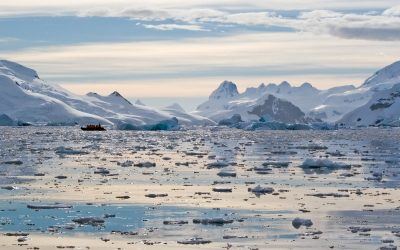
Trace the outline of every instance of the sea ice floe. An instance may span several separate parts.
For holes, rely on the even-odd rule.
[[[256,194],[270,194],[274,192],[274,189],[270,187],[262,187],[259,185],[255,186],[257,187],[252,188],[248,188],[248,191]]]
[[[214,187],[212,190],[212,191],[217,192],[232,192],[232,188],[224,187]]]
[[[332,169],[349,168],[352,166],[349,164],[344,163],[340,162],[334,162],[328,159],[315,159],[307,158],[300,166],[300,167],[305,168],[327,168]]]
[[[212,218],[210,219],[193,219],[193,223],[195,224],[212,225],[219,225],[230,224],[234,222],[234,221],[230,219],[216,218]]]
[[[156,163],[147,161],[145,162],[140,162],[136,164],[134,164],[134,166],[142,168],[146,168],[155,167],[156,165]]]
[[[212,242],[210,240],[206,240],[202,238],[196,237],[197,238],[192,238],[187,240],[177,241],[178,244],[191,245],[208,244]]]
[[[57,203],[55,204],[29,204],[28,203],[27,208],[32,209],[38,210],[41,209],[70,209],[74,207],[71,205],[61,204],[57,204]]]
[[[223,168],[229,166],[229,164],[225,162],[211,162],[213,163],[208,163],[207,165],[207,169],[219,168]]]
[[[78,224],[83,225],[99,226],[104,224],[105,222],[105,220],[100,218],[94,217],[82,217],[84,218],[80,218],[72,219],[72,221]]]
[[[217,175],[221,177],[236,177],[237,175],[235,171],[231,170],[229,170],[223,171],[225,170],[218,172]]]
[[[55,153],[59,155],[79,155],[88,154],[88,152],[79,150],[75,150],[71,148],[62,146],[55,148]]]
[[[307,219],[295,218],[292,222],[293,227],[297,229],[299,229],[301,226],[310,227],[314,224],[313,223],[310,219]]]

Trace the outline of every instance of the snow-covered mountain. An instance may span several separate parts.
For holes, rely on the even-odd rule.
[[[9,61],[4,60],[0,62],[0,114],[4,114],[13,119],[27,122],[38,123],[69,123],[73,122],[84,123],[100,122],[104,124],[112,124],[108,120],[96,115],[84,112],[76,109],[70,106],[56,98],[40,93],[39,88],[46,92],[54,91],[56,93],[61,92],[61,88],[50,86],[40,79],[35,71]]]
[[[139,98],[138,100],[136,100],[135,104],[137,105],[146,106]]]
[[[140,104],[133,104],[116,91],[107,96],[102,96],[92,92],[84,96],[80,96],[72,93],[58,85],[48,83],[39,78],[37,72],[21,65],[7,60],[0,60],[0,115],[4,114],[14,120],[38,124],[71,124],[76,123],[80,124],[95,123],[99,123],[116,126],[126,123],[134,125],[139,125],[154,124],[161,121],[171,119],[175,116],[169,112],[159,110]],[[208,120],[207,118],[195,117],[183,111],[182,110],[177,118],[186,124],[198,124],[199,121]]]
[[[344,116],[339,122],[340,125],[353,127],[356,126],[374,126],[387,125],[400,126],[400,83],[393,85],[392,88],[383,90],[376,92],[368,103],[358,108]]]
[[[192,124],[199,125],[216,125],[216,123],[208,118],[206,118],[202,116],[197,115],[188,113],[177,103],[173,103],[173,104],[163,108],[161,110],[172,116],[177,118],[181,124],[190,125],[194,125]]]
[[[130,124],[138,127],[169,120],[176,116],[180,124],[191,125],[213,125],[222,120],[229,119],[238,114],[243,121],[271,120],[289,123],[299,123],[314,120],[320,120],[343,123],[349,126],[356,126],[377,125],[397,122],[398,116],[398,99],[397,92],[400,81],[400,60],[378,71],[357,88],[352,85],[339,86],[326,90],[319,90],[307,82],[296,88],[286,81],[279,84],[262,84],[257,87],[247,88],[243,93],[239,93],[237,86],[233,82],[225,81],[212,93],[207,101],[199,106],[196,111],[189,113],[177,104],[160,109],[153,108],[145,105],[139,101],[132,103],[116,91],[107,96],[103,96],[93,92],[83,96],[72,93],[58,85],[48,83],[39,78],[37,72],[21,65],[7,60],[0,60],[0,116],[4,124],[15,124],[19,121],[40,124],[75,124],[99,123],[115,126]]]
[[[95,105],[103,109],[112,111],[115,115],[108,118],[110,120],[114,123],[122,122],[126,122],[135,125],[143,125],[173,118],[169,114],[147,106],[133,104],[126,99],[119,93],[115,91],[107,96],[103,96],[96,93],[91,92],[82,97],[85,101]]]
[[[364,89],[356,88],[344,88],[343,92],[338,91],[337,93],[326,95],[321,104],[318,105],[309,111],[309,116],[315,118],[329,122],[335,122],[342,118],[346,114],[354,109],[363,105],[372,97],[372,93]]]
[[[385,67],[377,72],[366,80],[362,86],[363,87],[370,87],[374,88],[378,87],[381,89],[387,89],[391,88],[394,84],[400,83],[400,61],[398,61],[394,63]]]
[[[348,108],[348,105],[344,108],[334,105],[330,105],[329,99],[334,95],[339,94],[355,89],[354,85],[347,85],[338,87],[334,87],[326,90],[320,90],[314,87],[309,83],[304,83],[298,87],[290,85],[291,84],[285,81],[278,85],[273,83],[266,85],[262,84],[257,88],[249,88],[242,94],[254,97],[258,97],[267,94],[265,93],[271,94],[279,98],[290,101],[292,103],[297,106],[310,117],[327,121],[334,121],[340,118]],[[327,113],[321,114],[320,109]],[[328,113],[326,109],[329,109]]]
[[[331,122],[338,120],[347,112],[352,104],[340,101],[336,104],[334,96],[340,94],[356,89],[353,85],[348,85],[331,88],[327,90],[320,90],[314,87],[309,83],[303,83],[300,87],[293,86],[289,83],[285,81],[279,84],[270,83],[269,85],[261,84],[257,87],[248,87],[243,93],[239,93],[235,84],[229,81],[225,81],[210,95],[209,100],[199,106],[195,112],[197,114],[208,117],[217,121],[220,119],[227,119],[226,113],[230,114],[235,111],[229,112],[226,110],[232,110],[232,104],[254,105],[259,99],[263,98],[267,95],[272,95],[280,99],[285,100],[300,108],[307,116]],[[244,113],[244,120],[254,119],[255,117]],[[361,103],[360,106],[365,103]]]
[[[227,81],[223,81],[218,88],[212,92],[209,98],[210,100],[221,101],[233,98],[239,95],[239,93],[236,84],[233,83],[233,82]]]
[[[400,83],[400,61],[399,61],[389,65],[378,71],[366,80],[360,87],[329,95],[321,105],[311,110],[310,115],[313,117],[317,117],[328,121],[335,122],[342,118],[351,111],[368,104],[370,100],[373,100],[375,93],[392,88],[396,83]]]
[[[288,101],[273,96],[264,91],[265,86],[263,85],[256,89],[247,89],[243,94],[238,92],[236,84],[228,81],[224,81],[220,85],[210,96],[209,100],[199,106],[193,114],[205,116],[216,122],[230,118],[235,115],[239,114],[243,121],[258,121],[261,117],[265,120],[272,120],[289,123],[302,122],[306,121],[305,114],[299,108]]]
[[[271,83],[267,85],[263,84],[256,88],[247,88],[245,92],[241,95],[251,97],[260,97],[266,94],[271,94],[279,98],[284,99],[289,101],[300,108],[306,113],[310,112],[314,108],[324,103],[328,96],[339,93],[343,93],[345,91],[354,89],[355,87],[351,85],[336,87],[326,90],[320,90],[314,87],[309,83],[303,83],[300,87],[292,86],[289,82],[285,81],[279,84]]]
[[[375,94],[392,88],[394,84],[400,83],[400,61],[388,66],[378,71],[364,82],[361,86],[357,87],[350,85],[335,87],[325,90],[320,90],[314,87],[309,83],[303,83],[300,87],[293,86],[289,83],[285,81],[279,84],[270,83],[269,85],[262,84],[257,87],[251,87],[246,89],[243,93],[239,93],[235,84],[226,80],[210,95],[209,100],[199,106],[195,113],[217,121],[230,118],[232,114],[239,113],[245,121],[258,118],[251,114],[250,109],[257,105],[261,105],[266,95],[271,95],[281,100],[285,100],[298,107],[305,113],[308,118],[334,123],[338,121],[351,111],[368,104]],[[384,91],[381,95],[385,95]]]

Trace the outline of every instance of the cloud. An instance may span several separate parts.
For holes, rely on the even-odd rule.
[[[4,58],[17,61],[37,70],[42,78],[59,83],[68,84],[74,83],[87,85],[94,84],[131,84],[130,90],[139,89],[144,84],[156,84],[154,90],[158,93],[147,93],[147,96],[163,96],[163,90],[170,84],[180,83],[180,88],[186,88],[194,82],[199,83],[199,93],[207,94],[213,89],[209,87],[225,79],[235,80],[242,79],[244,84],[288,80],[294,80],[298,83],[310,81],[322,88],[346,83],[361,82],[377,69],[398,59],[396,55],[400,55],[400,49],[396,41],[372,41],[364,40],[334,39],[330,36],[305,33],[289,33],[264,33],[244,34],[222,37],[212,37],[159,41],[149,41],[118,43],[99,43],[65,46],[44,47],[10,52],[1,54]]]
[[[29,0],[16,0],[11,2],[0,2],[0,16],[29,15],[48,15],[52,16],[65,15],[74,15],[82,17],[94,16],[99,17],[115,17],[128,18],[145,23],[144,27],[159,30],[165,30],[183,29],[195,31],[204,31],[206,25],[210,23],[216,26],[226,24],[251,26],[282,27],[304,32],[311,32],[315,34],[328,34],[342,38],[374,40],[400,40],[400,7],[397,0],[374,1],[370,0],[301,0],[297,1],[287,0],[256,1],[232,0],[221,0],[217,1],[205,0],[194,0],[190,1],[178,0],[165,1],[157,0],[140,1],[136,0],[117,0],[113,1],[99,0],[91,0],[83,1],[73,0],[65,1],[42,0],[39,4]],[[284,10],[294,10],[301,13],[297,16],[285,16]],[[387,9],[382,12],[370,12],[375,8]],[[254,9],[260,9],[256,13]]]
[[[349,38],[373,40],[400,40],[400,17],[386,15],[384,11],[382,14],[352,14],[354,13],[347,14],[330,11],[312,11],[301,14],[299,17],[301,24],[297,26],[302,30],[313,32],[317,34],[322,33],[327,33],[337,37]]]
[[[397,8],[393,8],[382,13],[375,14],[367,13],[363,14],[345,13],[327,10],[317,10],[305,12],[301,12],[297,17],[285,17],[274,12],[255,12],[228,14],[222,15],[217,17],[205,18],[199,20],[205,22],[224,23],[228,24],[245,25],[249,26],[260,25],[268,27],[273,26],[284,27],[303,32],[310,32],[316,34],[329,34],[336,37],[356,39],[377,40],[400,40],[400,15],[397,17]]]
[[[195,9],[185,10],[173,9],[157,10],[129,8],[118,12],[109,11],[105,12],[98,11],[83,13],[81,15],[87,15],[120,16],[143,21],[160,21],[171,20],[179,22],[185,22],[188,24],[146,24],[145,27],[162,30],[185,29],[190,30],[201,31],[206,30],[201,26],[208,23],[216,24],[229,24],[251,26],[259,25],[268,27],[272,26],[289,28],[295,30],[303,32],[311,32],[315,34],[327,34],[344,38],[356,39],[379,40],[400,40],[400,7],[394,7],[379,13],[345,13],[329,10],[317,10],[302,12],[296,17],[286,17],[273,11],[247,12],[242,12],[234,13],[223,11],[208,9]]]
[[[18,38],[9,37],[5,37],[1,38],[0,36],[0,43],[14,43],[20,41]]]
[[[399,17],[400,15],[400,5],[396,6],[395,6],[384,11],[383,14],[383,15],[388,16],[395,16]]]
[[[254,0],[252,1],[244,0],[171,0],[167,1],[163,0],[112,0],[84,0],[43,0],[39,1],[35,0],[15,0],[11,1],[0,1],[0,9],[3,13],[8,12],[19,13],[41,13],[46,12],[50,14],[53,13],[78,12],[84,10],[89,10],[95,8],[101,8],[115,10],[121,10],[132,7],[146,9],[180,9],[182,10],[211,8],[214,9],[247,10],[254,9],[285,10],[310,10],[317,9],[340,10],[357,10],[386,9],[398,5],[398,0],[386,0],[382,1],[372,0],[298,0],[295,1],[291,0]]]
[[[149,21],[161,21],[170,20],[186,22],[194,22],[199,19],[206,18],[216,17],[225,15],[227,13],[212,9],[169,9],[147,8],[130,7],[120,10],[106,9],[102,8],[87,10],[79,12],[78,16],[85,17],[89,16],[106,17],[120,17],[129,18],[134,20]]]
[[[145,24],[143,25],[145,28],[152,29],[161,30],[163,31],[178,30],[200,31],[209,31],[205,29],[198,25],[192,25],[174,24],[163,24],[155,25]]]
[[[170,10],[169,11],[160,9],[154,9],[132,8],[126,8],[119,10],[120,9],[100,8],[93,8],[95,9],[84,10],[79,12],[77,16],[84,17],[120,17],[129,18],[137,20],[148,21],[160,21],[169,19],[174,17]]]
[[[273,11],[247,12],[231,12],[208,9],[203,9],[179,10],[175,9],[163,10],[154,10],[130,8],[119,12],[101,12],[87,13],[81,15],[88,15],[121,16],[142,21],[161,21],[170,20],[178,22],[186,22],[186,24],[146,24],[144,27],[162,30],[183,29],[201,31],[205,30],[202,26],[210,23],[215,25],[226,24],[251,26],[282,27],[303,32],[311,32],[315,34],[328,34],[338,37],[352,39],[381,40],[400,40],[400,7],[394,7],[379,13],[374,12],[358,13],[345,13],[329,10],[317,10],[302,12],[297,16],[293,17],[286,17]]]

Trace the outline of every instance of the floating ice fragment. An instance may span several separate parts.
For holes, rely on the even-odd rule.
[[[253,188],[248,188],[248,191],[256,194],[269,194],[274,192],[274,189],[270,187],[262,187],[259,185]]]
[[[199,224],[208,225],[208,224],[213,225],[220,225],[229,224],[233,223],[233,220],[229,219],[217,218],[214,218],[210,219],[193,219],[193,223],[195,224]]]
[[[261,165],[265,166],[269,166],[273,167],[278,168],[288,167],[290,163],[291,162],[285,162],[271,161],[267,161],[269,162],[265,162]]]
[[[216,187],[212,189],[212,191],[217,192],[232,192],[232,188],[222,187]]]
[[[133,166],[133,162],[129,160],[126,161],[122,163],[120,163],[120,166],[123,167],[129,167]]]
[[[179,241],[178,240],[178,244],[192,245],[207,244],[211,243],[211,241],[209,240],[205,240],[202,238],[190,238],[192,239]]]
[[[88,152],[79,150],[75,150],[71,148],[67,148],[63,146],[61,146],[56,148],[55,153],[59,155],[77,155],[88,154]]]
[[[8,161],[2,162],[3,164],[16,165],[21,165],[24,163],[20,160],[10,160]]]
[[[292,222],[293,227],[297,229],[299,229],[301,226],[310,227],[314,224],[313,223],[310,219],[307,219],[295,218]]]
[[[92,217],[85,217],[81,218],[73,219],[72,221],[76,223],[81,225],[85,225],[98,226],[104,224],[105,220],[101,219],[102,218]]]
[[[166,197],[169,195],[165,193],[161,193],[163,194],[146,194],[145,197],[152,198],[162,197]]]
[[[12,186],[5,186],[1,187],[1,189],[8,190],[18,190],[19,188],[20,187]]]
[[[220,162],[216,161],[218,162],[214,162],[207,164],[207,169],[219,168],[223,168],[229,166],[229,164],[225,162]]]
[[[111,172],[105,168],[101,167],[98,167],[100,168],[96,168],[98,169],[94,171],[94,174],[107,175]]]
[[[311,159],[309,158],[304,161],[300,167],[305,168],[328,168],[332,169],[343,168],[350,168],[351,166],[351,165],[344,163],[338,162],[334,162],[328,159]]]
[[[156,163],[150,162],[141,162],[134,165],[134,166],[138,167],[145,168],[155,167],[156,165]]]
[[[27,207],[27,208],[32,209],[37,209],[35,210],[42,209],[69,209],[73,207],[72,205],[58,204],[43,204],[32,205],[28,204]]]
[[[166,225],[177,225],[188,224],[188,221],[179,220],[177,221],[163,221],[163,224]]]
[[[223,177],[235,177],[237,176],[236,172],[235,172],[232,170],[224,170],[226,171],[221,171],[218,173],[217,174],[218,176]]]
[[[379,172],[374,172],[371,177],[366,177],[365,180],[372,181],[381,181],[383,177],[383,174]]]

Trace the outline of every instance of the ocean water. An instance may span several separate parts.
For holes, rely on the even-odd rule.
[[[155,132],[124,131],[84,132],[75,127],[29,127],[17,128],[5,127],[0,129],[0,219],[2,232],[21,232],[58,235],[85,234],[92,237],[116,235],[115,231],[132,233],[128,239],[176,242],[198,236],[216,243],[231,244],[239,248],[273,246],[277,248],[325,248],[354,249],[361,248],[374,249],[399,244],[399,215],[400,130],[368,128],[357,130],[317,131],[267,131],[251,132],[232,129],[206,128],[185,131]],[[32,204],[52,204],[56,202],[72,205],[71,209],[57,209],[35,210],[26,207]],[[233,221],[219,226],[193,223],[193,219],[208,219],[220,218]],[[79,225],[72,220],[84,217],[104,218],[102,225]],[[296,217],[313,220],[313,226],[296,228],[292,226],[292,220]],[[274,188],[274,193],[257,195],[247,190],[258,186]],[[222,177],[217,174],[221,171],[235,172],[237,177]],[[233,192],[223,193],[213,191],[215,187],[231,188]],[[144,197],[149,193],[164,193],[169,196],[152,198]],[[303,166],[307,159],[319,162],[314,166]],[[184,224],[165,225],[164,221],[184,221]],[[155,167],[139,167],[144,162],[154,163]],[[126,200],[116,199],[116,195],[127,195]]]

